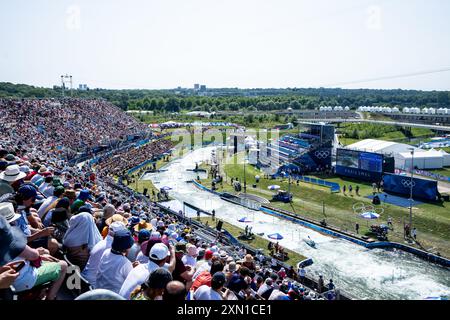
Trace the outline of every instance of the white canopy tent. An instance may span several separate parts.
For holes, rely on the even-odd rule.
[[[396,167],[403,169],[410,169],[413,161],[413,167],[420,169],[438,169],[444,167],[444,158],[440,152],[435,150],[430,150],[428,151],[424,151],[414,152],[414,156],[409,152],[405,152],[399,153],[396,159]]]
[[[370,139],[366,139],[350,145],[346,148],[350,149],[369,152],[380,153],[395,157],[395,164],[396,168],[407,169],[411,167],[412,156],[411,153],[412,148],[414,151],[414,167],[421,169],[438,169],[444,166],[450,165],[450,155],[442,153],[441,151],[437,151],[433,149],[427,151],[410,145],[388,141]]]
[[[444,166],[450,166],[450,154],[445,151],[441,149],[441,150],[437,151],[443,156],[443,160]]]

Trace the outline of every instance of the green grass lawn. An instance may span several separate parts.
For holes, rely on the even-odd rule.
[[[255,249],[262,249],[266,256],[270,256],[270,252],[267,248],[269,241],[259,236],[255,236],[255,240],[240,240]],[[304,256],[288,249],[284,249],[288,254],[289,259],[284,262],[295,267],[296,267],[297,263],[307,258]],[[244,230],[229,223],[223,221],[223,228],[235,237],[237,238]],[[211,217],[201,217],[200,220],[203,224],[207,224],[212,227],[215,227],[218,220],[214,221]]]
[[[352,123],[341,123],[337,129],[337,131],[340,135],[339,141],[344,145],[348,145],[361,140],[368,139],[374,139],[406,143],[410,143],[410,139],[425,141],[434,136],[434,134],[432,130],[425,128],[411,128],[410,136],[408,136],[400,128],[390,125],[370,124],[358,123],[360,124]],[[359,137],[354,135],[359,132]],[[365,132],[368,127],[369,133]]]
[[[354,232],[356,223],[360,224],[360,234],[368,234],[370,224],[386,223],[389,216],[393,218],[394,230],[389,236],[390,241],[404,242],[403,235],[403,221],[407,222],[409,218],[409,208],[403,208],[387,204],[383,204],[377,207],[383,208],[384,212],[379,220],[374,222],[361,219],[353,210],[353,205],[360,203],[371,206],[371,200],[364,197],[373,193],[371,184],[359,182],[351,179],[335,177],[320,177],[330,181],[338,182],[341,186],[350,184],[355,188],[357,184],[360,188],[360,195],[356,196],[354,190],[352,195],[340,193],[331,193],[328,188],[305,183],[291,183],[291,191],[294,195],[293,202],[288,204],[277,202],[271,202],[272,206],[290,211],[302,216],[319,221],[325,218],[329,224],[348,232]],[[424,249],[440,252],[443,256],[450,256],[450,204],[446,202],[442,204],[424,204],[413,208],[413,223],[420,235],[419,240]],[[251,165],[246,165],[247,192],[260,196],[270,200],[274,192],[267,189],[268,185],[275,184],[280,185],[281,189],[288,190],[288,179],[281,180],[261,179],[256,188],[252,186],[255,182],[255,175],[264,176]],[[242,183],[244,176],[243,164],[225,164],[221,170],[226,182],[218,186],[218,191],[235,192],[230,184],[231,177],[238,178]],[[201,180],[206,187],[211,187],[211,178]]]
[[[439,150],[441,149],[448,153],[450,153],[450,147],[446,147],[442,148],[437,149]]]

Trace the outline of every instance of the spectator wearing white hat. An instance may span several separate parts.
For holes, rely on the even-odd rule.
[[[173,246],[171,246],[169,254],[169,248],[165,244],[161,243],[156,243],[151,249],[149,253],[149,262],[146,264],[140,264],[129,273],[122,286],[119,292],[120,295],[126,299],[130,299],[131,292],[136,289],[136,287],[140,285],[146,281],[150,273],[158,268],[163,267],[169,270],[169,272],[173,272],[175,265],[175,250]],[[168,265],[166,262],[168,256],[170,256],[170,262]]]
[[[11,165],[6,168],[6,170],[0,173],[0,196],[1,196],[8,193],[14,193],[14,189],[12,186],[12,184],[19,180],[23,179],[26,175],[27,174],[21,171],[20,172],[20,167],[17,165]]]
[[[187,253],[183,256],[182,260],[185,265],[188,265],[194,268],[197,262],[196,257],[197,259],[198,253],[198,251],[196,246],[191,244],[188,244],[186,245],[187,249]]]

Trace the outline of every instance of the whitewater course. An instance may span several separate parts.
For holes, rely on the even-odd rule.
[[[253,222],[248,225],[253,227],[254,234],[263,233],[266,240],[268,234],[278,232],[285,238],[279,241],[282,246],[314,260],[314,264],[306,269],[315,278],[322,274],[326,282],[332,277],[337,287],[360,299],[424,299],[428,297],[450,296],[450,269],[426,261],[412,254],[399,250],[369,249],[346,240],[325,235],[295,223],[257,211],[252,210],[223,200],[218,196],[207,191],[201,190],[192,183],[185,182],[196,178],[197,174],[186,170],[195,168],[195,163],[210,160],[213,147],[206,147],[193,151],[181,158],[173,161],[164,167],[164,171],[146,174],[142,179],[150,180],[158,187],[168,186],[172,188],[170,195],[174,200],[163,204],[176,211],[183,209],[183,201],[210,212],[215,209],[216,217],[244,229],[246,225],[237,221],[243,217],[247,217]],[[303,241],[308,235],[317,243],[317,249],[312,248]],[[195,212],[186,210],[185,215],[195,217]]]

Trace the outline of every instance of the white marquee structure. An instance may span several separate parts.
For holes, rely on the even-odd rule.
[[[348,149],[385,154],[395,157],[395,167],[402,169],[407,169],[411,168],[412,162],[412,156],[414,159],[414,167],[421,169],[439,169],[450,164],[450,155],[444,151],[440,150],[438,151],[433,149],[425,150],[405,144],[388,141],[370,139],[366,139],[347,146]],[[411,148],[414,149],[414,157],[411,153]]]

